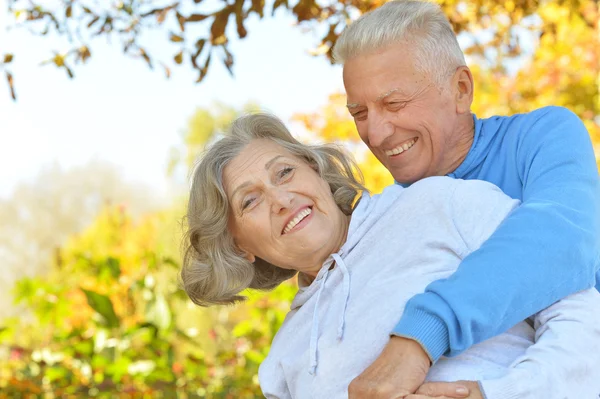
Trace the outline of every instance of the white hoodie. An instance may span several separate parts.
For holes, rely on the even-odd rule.
[[[348,384],[376,359],[389,339],[389,333],[401,316],[406,302],[435,280],[447,278],[456,270],[463,258],[482,244],[518,204],[488,182],[458,180],[445,177],[423,179],[406,189],[396,185],[386,188],[382,194],[371,196],[364,194],[353,213],[346,242],[337,253],[331,255],[311,284],[300,288],[282,326],[275,337],[269,354],[259,369],[259,380],[266,398],[347,398]],[[526,322],[521,322],[505,333],[476,345],[456,357],[442,358],[432,366],[427,379],[434,381],[479,380],[487,399],[538,398],[598,399],[600,390],[600,293],[593,289],[565,298],[535,316],[535,330]]]

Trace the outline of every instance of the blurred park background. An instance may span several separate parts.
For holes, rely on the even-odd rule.
[[[192,305],[177,285],[188,176],[195,160],[237,114],[257,109],[268,110],[283,118],[302,141],[340,141],[359,159],[369,188],[377,192],[393,181],[361,144],[346,110],[340,67],[330,65],[330,48],[345,25],[363,12],[381,5],[382,0],[185,0],[177,1],[0,0],[0,297],[0,398],[260,398],[256,373],[295,292],[295,282],[286,283],[271,293],[248,292],[248,302],[232,307],[202,309]],[[526,112],[545,105],[567,106],[584,120],[596,149],[600,142],[600,18],[598,2],[589,0],[539,1],[535,0],[461,1],[440,1],[453,25],[473,71],[476,87],[474,111],[479,117]]]

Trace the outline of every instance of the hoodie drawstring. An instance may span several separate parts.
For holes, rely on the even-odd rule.
[[[342,341],[345,325],[345,318],[346,310],[350,292],[350,276],[347,268],[344,262],[340,256],[336,253],[332,255],[336,263],[342,272],[343,278],[344,297],[342,310],[341,314],[340,323],[338,327],[338,333],[337,337],[338,341]]]
[[[333,262],[332,259],[324,264],[325,270],[320,282],[320,286],[317,294],[313,317],[310,340],[310,361],[309,374],[316,375],[316,371],[318,364],[318,352],[319,324],[319,312],[318,308],[321,294],[324,289],[329,272],[330,267]],[[341,341],[343,337],[345,325],[345,315],[350,293],[350,276],[347,268],[343,260],[339,254],[336,253],[331,255],[342,273],[343,279],[344,298],[342,304],[342,308],[340,322],[338,327],[337,336],[338,341]]]

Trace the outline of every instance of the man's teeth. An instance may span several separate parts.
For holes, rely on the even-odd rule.
[[[311,208],[307,208],[302,211],[292,220],[287,224],[283,231],[285,235],[288,232],[292,229],[302,220],[306,217],[312,212]]]
[[[412,139],[412,140],[391,150],[385,151],[386,155],[389,156],[396,155],[401,153],[407,150],[413,146],[416,141],[416,139]]]

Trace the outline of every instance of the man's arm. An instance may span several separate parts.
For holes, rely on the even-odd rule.
[[[517,146],[517,160],[523,185],[523,203],[499,227],[483,245],[465,258],[458,269],[450,278],[434,282],[428,286],[425,293],[417,295],[409,301],[401,319],[391,334],[412,338],[423,345],[434,362],[443,354],[451,356],[460,353],[474,344],[501,333],[522,320],[568,295],[594,286],[598,257],[600,200],[598,174],[594,155],[586,129],[578,118],[567,109],[552,107],[531,126],[531,130],[523,134]],[[458,212],[468,214],[469,209],[456,202]]]
[[[593,288],[570,296],[537,313],[534,320],[536,330],[535,337],[535,344],[528,348],[525,354],[514,362],[509,372],[503,378],[480,381],[482,386],[486,399],[528,399],[543,398],[547,399],[582,398],[597,398],[600,394],[600,383],[598,376],[600,365],[600,293]]]
[[[447,177],[435,177],[416,182],[409,190],[425,190],[426,196],[431,198],[430,207],[441,209],[436,217],[445,217],[451,226],[454,221],[454,233],[448,235],[447,240],[456,242],[456,248],[463,247],[459,255],[464,256],[487,239],[508,214],[518,206],[519,201],[510,199],[500,189],[488,182],[454,180]],[[378,358],[359,376],[353,380],[349,387],[349,399],[380,398],[400,398],[413,393],[423,384],[432,360],[424,351],[422,345],[413,339],[395,336],[390,340]],[[470,388],[473,394],[479,393],[462,383],[444,383],[434,387],[428,385],[427,390],[435,392],[437,396],[456,398],[476,398],[460,388]],[[458,224],[465,230],[466,234],[461,234]],[[420,390],[419,394],[427,394],[427,391]]]

